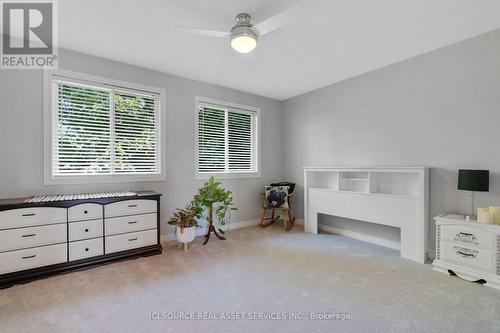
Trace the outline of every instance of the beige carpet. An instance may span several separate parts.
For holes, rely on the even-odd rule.
[[[287,234],[277,227],[264,228],[254,227],[232,231],[228,241],[211,240],[207,246],[201,246],[201,238],[187,253],[170,246],[163,255],[126,261],[28,283],[0,291],[0,332],[6,332],[231,332],[330,332],[335,331],[358,332],[500,332],[500,292],[489,288],[432,271],[430,265],[420,265],[400,258],[398,252],[362,242],[334,235],[324,234],[316,236],[302,233],[297,226]],[[347,320],[310,320],[310,312],[347,314]],[[213,319],[169,320],[181,312],[189,316],[207,315]],[[236,316],[238,312],[244,319],[221,319],[221,312]],[[152,313],[156,313],[168,319],[150,319]],[[275,319],[254,320],[260,316],[270,316]],[[288,316],[305,319],[284,320]]]

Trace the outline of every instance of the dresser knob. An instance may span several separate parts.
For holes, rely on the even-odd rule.
[[[88,232],[89,230],[90,229],[85,229],[85,232]]]
[[[85,251],[89,251],[89,248],[85,248]]]
[[[87,214],[89,212],[86,210],[85,209],[84,214]]]

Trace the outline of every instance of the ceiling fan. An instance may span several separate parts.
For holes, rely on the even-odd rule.
[[[236,24],[231,28],[230,32],[217,31],[183,27],[178,27],[176,28],[182,31],[188,33],[212,37],[227,38],[229,37],[232,48],[238,52],[243,53],[247,53],[253,51],[257,45],[258,38],[283,26],[293,19],[300,11],[301,7],[297,5],[281,12],[261,22],[254,25],[251,22],[251,16],[246,13],[241,13],[236,16]]]

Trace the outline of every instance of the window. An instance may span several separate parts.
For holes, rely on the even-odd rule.
[[[258,159],[258,121],[260,110],[252,107],[242,106],[210,99],[198,97],[196,101],[196,113],[197,135],[196,140],[197,148],[196,152],[197,164],[197,178],[205,178],[216,173],[221,177],[252,177],[259,176]]]
[[[164,93],[161,89],[140,87],[126,83],[113,81],[107,79],[84,76],[87,79],[81,79],[82,74],[75,75],[47,74],[46,84],[49,88],[48,126],[46,126],[46,183],[135,181],[139,180],[164,180],[160,147],[161,139],[161,105]]]

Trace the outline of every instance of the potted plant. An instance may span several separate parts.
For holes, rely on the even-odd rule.
[[[222,236],[228,228],[231,218],[230,210],[237,210],[233,206],[234,204],[232,194],[232,192],[221,187],[221,183],[215,180],[215,179],[212,175],[208,181],[204,183],[203,187],[199,189],[198,194],[195,195],[191,205],[198,219],[208,218],[209,227],[203,245],[205,245],[208,241],[212,232],[220,239],[226,239]],[[219,225],[218,233],[214,225],[214,212]]]
[[[195,236],[195,230],[198,225],[196,218],[196,213],[192,206],[188,205],[185,209],[178,209],[174,213],[172,218],[168,222],[168,224],[176,226],[176,236],[178,244],[184,244],[184,250],[187,250],[188,244],[194,240]]]

